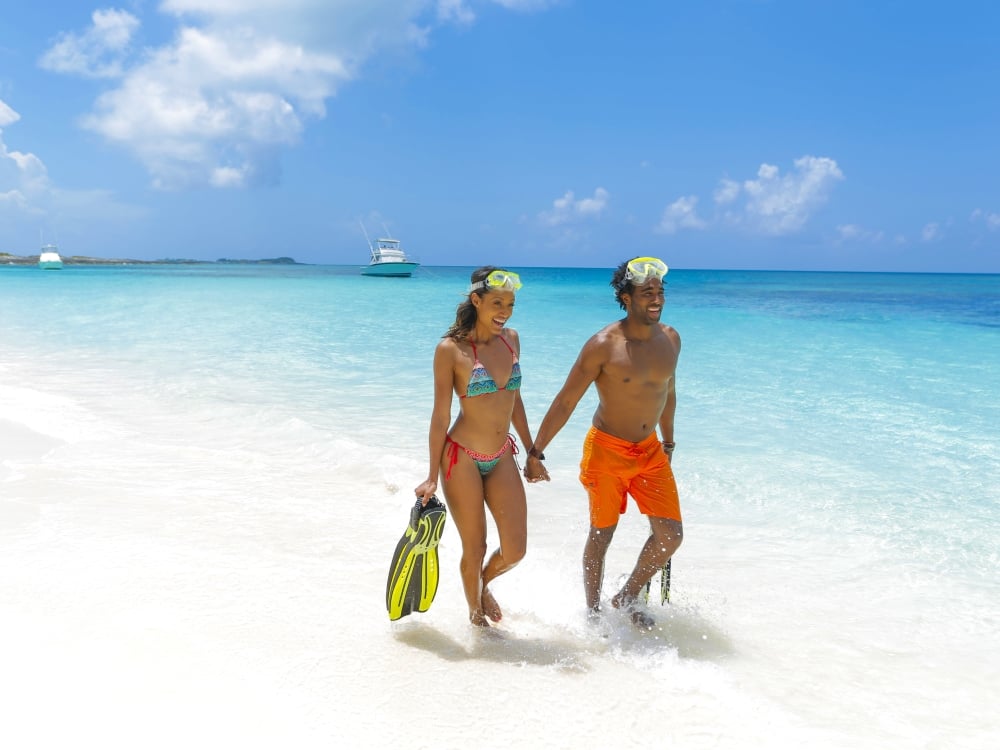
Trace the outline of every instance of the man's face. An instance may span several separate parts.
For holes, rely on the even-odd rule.
[[[651,324],[659,322],[665,300],[665,296],[662,282],[660,278],[651,277],[641,285],[635,287],[632,293],[628,295],[627,306],[629,317],[645,323]]]

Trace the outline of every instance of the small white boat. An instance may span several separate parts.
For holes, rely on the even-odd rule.
[[[410,277],[419,263],[407,257],[401,247],[400,241],[390,237],[376,238],[374,245],[368,237],[367,232],[362,223],[362,228],[369,245],[371,255],[369,264],[361,268],[362,275],[389,277]],[[385,234],[389,234],[388,229]]]
[[[57,246],[53,244],[44,244],[41,248],[38,264],[39,268],[46,270],[57,270],[63,268],[63,262],[58,252]]]

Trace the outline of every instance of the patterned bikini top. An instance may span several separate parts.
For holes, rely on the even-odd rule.
[[[480,361],[475,344],[470,341],[475,359],[466,393],[461,398],[469,398],[496,392],[500,390],[495,381]],[[517,356],[513,349],[503,336],[499,336],[501,340],[511,353],[513,360],[513,364],[511,374],[503,390],[510,391],[516,391],[520,389],[521,383],[521,370]]]

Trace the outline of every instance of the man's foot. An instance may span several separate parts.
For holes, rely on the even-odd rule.
[[[469,618],[472,625],[485,628],[490,628],[491,624],[482,610],[475,610],[470,612]]]
[[[484,587],[481,596],[483,612],[488,618],[494,622],[499,622],[502,618],[502,611],[492,594],[488,589]]]
[[[588,608],[586,618],[586,624],[588,632],[603,638],[609,638],[612,633],[611,629],[603,611],[598,607]]]
[[[630,615],[633,625],[639,629],[649,631],[655,627],[656,623],[654,618],[644,611],[635,607],[629,608]]]
[[[654,619],[646,612],[639,607],[636,598],[627,599],[620,593],[612,599],[612,606],[628,614],[634,626],[643,630],[652,630],[656,623]]]

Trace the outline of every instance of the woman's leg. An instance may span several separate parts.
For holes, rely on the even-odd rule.
[[[483,611],[481,574],[486,551],[486,523],[483,481],[476,465],[463,450],[459,449],[455,465],[451,467],[450,478],[447,478],[450,446],[444,455],[442,465],[442,488],[448,509],[462,542],[462,554],[460,569],[464,592],[468,603],[470,620],[474,625],[489,626]]]
[[[487,587],[492,580],[514,567],[525,556],[527,536],[527,521],[526,500],[524,486],[512,452],[508,451],[484,481],[486,503],[495,521],[499,538],[499,547],[489,557],[482,571],[482,591],[481,598],[484,611],[493,621],[499,621],[503,613]]]

